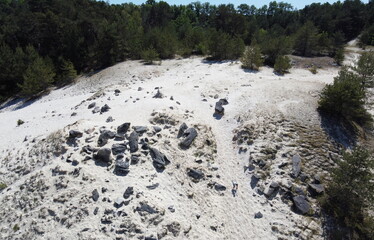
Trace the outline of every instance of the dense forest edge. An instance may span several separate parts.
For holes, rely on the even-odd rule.
[[[193,54],[200,55],[207,55],[216,60],[237,59],[242,56],[245,46],[252,46],[263,57],[261,61],[268,65],[273,66],[281,73],[287,70],[287,59],[283,55],[292,54],[309,57],[316,56],[330,56],[335,58],[338,65],[342,60],[342,48],[344,44],[360,35],[360,43],[361,47],[374,44],[374,1],[365,4],[358,0],[352,0],[330,4],[315,3],[298,10],[288,3],[274,1],[260,8],[243,4],[236,7],[232,4],[224,4],[217,6],[206,3],[194,2],[187,5],[170,5],[166,2],[150,0],[140,5],[129,4],[113,5],[101,1],[85,0],[0,0],[0,101],[16,94],[23,96],[32,96],[42,91],[52,84],[59,85],[68,83],[79,74],[101,69],[128,59],[143,59],[150,64],[155,60],[172,58],[177,55],[187,57]]]

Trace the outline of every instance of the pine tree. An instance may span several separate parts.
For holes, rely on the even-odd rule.
[[[32,96],[44,90],[54,81],[55,73],[53,70],[53,65],[50,59],[44,59],[38,56],[29,66],[23,76],[24,82],[19,86],[21,89],[21,93],[25,96]]]
[[[291,67],[290,58],[287,56],[278,56],[275,61],[274,68],[275,72],[276,72],[282,75],[286,73],[288,73],[288,71]]]
[[[77,76],[77,72],[74,67],[73,63],[69,60],[62,60],[60,67],[60,72],[61,72],[59,77],[60,81],[66,83],[70,82],[76,78]]]
[[[255,70],[257,71],[262,66],[264,61],[259,47],[255,45],[247,47],[246,46],[246,51],[245,49],[242,59],[241,57],[242,67],[245,69]]]

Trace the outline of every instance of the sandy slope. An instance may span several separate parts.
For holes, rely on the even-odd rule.
[[[146,66],[134,60],[118,64],[88,77],[81,77],[75,84],[56,90],[27,106],[16,104],[5,107],[0,112],[0,147],[0,155],[2,159],[0,181],[7,183],[11,188],[1,193],[0,200],[4,204],[2,209],[9,211],[17,207],[9,198],[15,194],[22,195],[21,185],[32,176],[43,173],[40,177],[49,188],[43,193],[46,197],[25,216],[18,210],[11,215],[13,222],[0,221],[0,237],[8,240],[29,232],[35,239],[59,239],[62,235],[68,239],[111,239],[122,236],[110,231],[110,226],[105,232],[101,230],[100,219],[103,209],[113,208],[111,203],[99,201],[93,204],[90,197],[92,190],[106,186],[110,191],[102,195],[115,200],[129,186],[133,186],[141,197],[133,199],[129,205],[122,208],[143,231],[139,236],[145,237],[159,233],[164,223],[179,222],[182,230],[177,237],[169,234],[162,239],[277,239],[281,236],[286,239],[301,239],[300,222],[305,222],[305,218],[290,211],[290,207],[280,201],[266,199],[250,187],[250,173],[242,170],[248,163],[249,154],[238,154],[238,149],[232,144],[233,130],[245,123],[260,123],[267,119],[281,118],[307,125],[319,125],[319,117],[315,110],[318,93],[326,83],[331,83],[339,69],[322,69],[315,75],[304,69],[293,69],[285,76],[276,76],[270,68],[264,67],[257,73],[243,71],[237,62],[211,63],[199,58],[163,61],[161,66]],[[20,164],[17,158],[48,135],[60,129],[66,134],[69,128],[65,127],[78,121],[72,128],[83,130],[95,127],[96,132],[100,126],[115,127],[125,122],[130,122],[134,125],[153,126],[149,121],[153,112],[163,112],[173,117],[179,123],[170,130],[163,129],[163,138],[169,139],[170,144],[160,141],[156,144],[163,153],[171,158],[171,163],[163,173],[157,173],[149,162],[131,168],[130,173],[124,177],[115,175],[91,161],[79,164],[82,174],[93,180],[83,182],[72,176],[64,176],[64,180],[59,180],[51,176],[51,170],[57,166],[72,172],[75,167],[59,158],[52,158],[45,164],[35,164],[31,173],[21,177],[8,172]],[[210,127],[210,133],[217,145],[217,152],[214,162],[204,162],[201,166],[195,163],[194,149],[185,150],[177,148],[176,130],[183,121],[190,126],[197,124]],[[74,206],[84,206],[89,213],[73,223],[69,228],[53,220],[38,220],[38,215],[45,208],[52,209],[60,215],[68,214],[65,210]],[[213,172],[213,180],[227,186],[228,190],[221,194],[207,186],[209,179],[193,184],[185,172],[188,167],[198,166],[208,170],[211,164],[219,168]],[[140,201],[147,201],[166,211],[159,226],[143,220],[133,211]],[[91,101],[85,101],[100,90],[106,94],[94,100],[99,106],[107,104],[112,108],[107,113],[93,114],[87,107]],[[228,100],[229,104],[225,106],[225,115],[220,119],[213,118],[215,95]],[[70,194],[67,202],[59,204],[52,201],[53,197],[65,191]],[[230,193],[232,180],[239,183],[238,197],[233,197]],[[65,190],[56,190],[53,186],[57,181],[69,181]],[[161,99],[151,98],[156,94],[156,86],[166,97]],[[158,182],[161,186],[154,190],[147,190],[146,186]],[[111,228],[117,229],[123,219],[117,217]],[[79,159],[77,149],[72,148],[67,151]],[[12,229],[14,222],[18,222],[20,230],[15,233]],[[265,215],[260,219],[254,219],[254,214],[260,211]],[[92,215],[95,205],[100,207],[100,214]],[[38,222],[39,233],[34,229],[31,219]],[[172,205],[176,208],[175,214],[166,209]],[[17,127],[17,119],[22,119],[26,123]],[[107,116],[113,116],[114,122],[106,123]],[[114,95],[115,88],[121,90],[119,96]],[[280,231],[271,231],[274,226]],[[199,136],[203,137],[205,132],[201,131]],[[186,197],[193,192],[193,198]],[[73,211],[75,217],[80,214]],[[82,232],[85,227],[90,229]]]

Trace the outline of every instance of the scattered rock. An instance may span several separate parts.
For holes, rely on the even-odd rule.
[[[100,112],[100,108],[101,107],[97,106],[92,110],[92,113],[96,113]]]
[[[122,197],[117,198],[114,202],[114,206],[117,208],[119,208],[123,206],[124,200]]]
[[[216,183],[214,186],[215,190],[218,191],[226,191],[227,188],[223,185],[221,184]]]
[[[154,183],[156,184],[153,184],[145,187],[148,189],[152,190],[156,189],[159,185],[159,183]]]
[[[308,187],[310,193],[314,196],[320,195],[324,193],[325,189],[324,190],[324,185],[320,184],[309,184]]]
[[[106,120],[107,123],[112,122],[115,120],[111,117],[113,116],[109,116]]]
[[[130,152],[132,153],[137,151],[138,149],[138,138],[139,138],[138,134],[134,131],[130,134],[129,139]]]
[[[228,103],[227,99],[221,99],[218,101],[222,104],[220,105],[228,105]]]
[[[140,206],[136,207],[135,211],[139,212],[139,214],[144,215],[144,213],[153,214],[158,213],[158,211],[157,210],[146,203],[144,202],[140,202]]]
[[[157,93],[152,97],[155,98],[163,98],[163,94],[161,93],[159,89],[158,88]]]
[[[101,107],[100,113],[108,112],[110,108],[106,103],[103,107]]]
[[[181,229],[181,227],[180,223],[176,222],[172,222],[172,223],[167,225],[167,230],[172,233],[174,237],[180,236],[179,235]]]
[[[269,187],[267,191],[264,194],[269,198],[274,197],[277,193],[278,188],[279,190],[279,184],[276,182],[272,182]]]
[[[96,106],[96,102],[93,102],[88,105],[88,109],[94,108]]]
[[[115,171],[119,173],[122,173],[127,174],[129,171],[130,164],[129,161],[125,160],[122,156],[122,158],[117,158],[116,160],[115,167]]]
[[[188,129],[188,125],[187,127],[186,123],[182,123],[179,129],[177,137],[178,138],[182,137],[187,129]]]
[[[150,148],[150,154],[153,161],[154,166],[158,169],[164,169],[166,165],[170,163],[170,162],[166,156],[158,151],[158,150],[154,148]]]
[[[157,133],[161,131],[162,129],[162,128],[157,126],[153,126],[154,131]]]
[[[120,154],[125,152],[126,148],[126,144],[122,143],[118,143],[120,144],[113,144],[112,147],[112,154],[115,155]]]
[[[299,195],[292,198],[296,212],[303,214],[303,215],[309,212],[310,208],[310,205],[307,200],[305,196],[301,195]]]
[[[297,178],[299,175],[301,171],[301,159],[299,155],[294,155],[292,159],[292,171],[291,176],[295,178]]]
[[[223,116],[224,114],[224,107],[222,105],[221,101],[217,101],[219,102],[216,102],[215,107],[215,114],[218,115]]]
[[[121,134],[125,134],[127,132],[130,127],[131,123],[127,122],[125,123],[124,123],[117,127],[117,133]]]
[[[126,200],[127,199],[132,195],[134,194],[134,191],[133,187],[127,187],[127,188],[124,193],[123,196]]]
[[[97,189],[94,189],[92,192],[92,198],[95,202],[98,201],[99,197],[99,191],[98,193]]]
[[[195,169],[188,169],[187,172],[188,176],[194,179],[195,180],[199,181],[199,180],[204,178],[204,173],[202,171]]]
[[[115,133],[109,130],[104,130],[104,132],[103,130],[99,136],[98,141],[98,146],[104,146],[108,141],[108,139],[113,139],[115,137]]]
[[[257,212],[257,214],[256,212],[254,218],[257,219],[259,219],[263,217],[263,214],[261,212]]]
[[[79,138],[83,136],[83,133],[77,130],[70,130],[69,133],[69,138]]]
[[[95,156],[94,156],[96,160],[98,160],[106,163],[110,163],[111,161],[111,149],[107,148],[101,148],[101,150],[100,148]]]
[[[179,145],[181,146],[179,147],[185,148],[183,149],[189,148],[192,143],[197,136],[197,132],[194,128],[190,128],[186,130],[183,135],[184,138],[181,141]]]
[[[148,128],[144,126],[134,126],[133,128],[135,132],[136,132],[140,135],[141,135],[149,130],[148,129]]]

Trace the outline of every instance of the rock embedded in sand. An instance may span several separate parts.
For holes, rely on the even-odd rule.
[[[134,126],[133,128],[135,132],[136,132],[141,135],[149,130],[148,129],[146,126]]]
[[[181,141],[179,145],[183,148],[189,148],[192,143],[197,136],[197,132],[195,128],[190,128],[186,130],[183,135],[184,138]]]
[[[226,191],[227,188],[225,188],[227,187],[221,184],[217,183],[214,185],[214,189],[217,191]]]
[[[158,169],[164,169],[166,165],[170,163],[170,162],[166,156],[158,151],[158,150],[154,148],[150,148],[150,154],[153,161],[154,166]]]
[[[98,146],[104,146],[108,141],[108,139],[113,139],[115,137],[115,133],[109,130],[104,130],[104,132],[103,130],[99,136],[98,141]]]
[[[138,134],[134,131],[130,134],[129,139],[130,152],[132,153],[137,151],[138,149],[138,138],[139,138]]]
[[[100,113],[108,112],[110,109],[110,108],[106,103],[102,108],[101,106]]]
[[[93,102],[88,105],[88,109],[94,108],[96,106],[96,102]]]
[[[320,195],[324,193],[325,189],[324,190],[324,185],[320,184],[309,184],[308,188],[311,194],[314,196]]]
[[[195,169],[188,169],[187,171],[187,175],[195,180],[198,180],[196,181],[203,179],[204,177],[204,173],[202,171]]]
[[[294,155],[292,159],[292,171],[291,176],[295,178],[297,178],[299,175],[301,171],[301,159],[299,155]]]
[[[95,202],[98,201],[99,197],[99,191],[98,193],[97,189],[94,189],[92,192],[92,198]]]
[[[120,143],[118,144],[113,144],[112,147],[112,154],[115,155],[123,153],[126,151],[126,144],[124,143]]]
[[[111,149],[107,148],[101,148],[101,150],[100,148],[95,156],[95,159],[101,161],[108,163],[111,162]]]
[[[263,214],[261,212],[257,212],[256,214],[255,212],[255,219],[259,219],[263,217]]]
[[[305,196],[301,195],[300,195],[292,198],[294,205],[295,208],[297,212],[303,214],[303,215],[309,212],[310,208],[310,205],[307,200]]]
[[[101,107],[97,106],[92,110],[92,114],[93,112],[94,114],[100,112],[100,108]]]
[[[131,123],[127,122],[125,123],[124,123],[117,127],[117,133],[121,134],[125,134],[127,132],[130,127]]]
[[[118,173],[122,173],[127,174],[129,171],[130,164],[129,161],[124,159],[123,155],[118,155],[115,163],[115,171]]]
[[[178,133],[177,138],[178,138],[182,137],[184,133],[188,128],[189,127],[185,124],[187,123],[182,123],[178,131]]]
[[[126,200],[127,199],[132,195],[134,194],[134,191],[133,187],[127,187],[127,188],[124,193],[123,196]]]
[[[83,136],[83,133],[77,130],[70,130],[69,133],[69,138],[79,138]]]
[[[152,97],[155,98],[163,98],[163,94],[161,93],[159,89],[158,88],[157,93]]]

